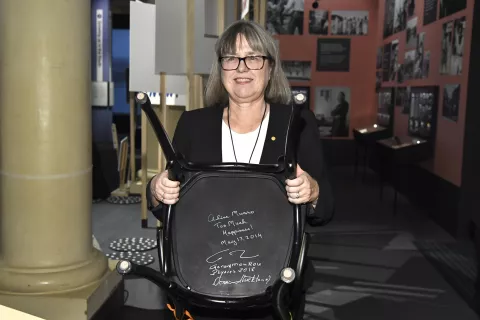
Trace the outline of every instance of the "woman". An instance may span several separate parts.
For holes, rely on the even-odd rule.
[[[275,163],[283,151],[290,112],[291,93],[288,81],[282,70],[278,49],[273,38],[260,26],[252,22],[241,20],[233,24],[225,31],[216,44],[215,51],[218,58],[213,63],[205,94],[205,104],[211,107],[184,112],[178,122],[173,141],[174,148],[192,162],[203,163],[237,162],[262,164]],[[301,114],[307,124],[303,131],[297,154],[298,162],[297,177],[286,181],[286,192],[291,203],[310,205],[310,221],[327,221],[331,218],[333,210],[333,198],[323,162],[323,154],[314,115],[310,110],[304,110]],[[150,211],[159,219],[162,206],[174,204],[179,200],[179,182],[169,180],[167,170],[152,178],[147,188],[147,197]]]

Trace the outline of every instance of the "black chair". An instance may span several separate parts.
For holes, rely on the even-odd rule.
[[[303,319],[303,308],[299,308],[303,294],[302,277],[304,269],[304,262],[309,240],[308,234],[304,232],[305,216],[301,206],[289,203],[285,188],[285,179],[293,177],[296,171],[295,150],[303,122],[293,104],[284,153],[274,165],[259,164],[227,163],[205,165],[188,162],[181,154],[176,153],[162,125],[151,107],[148,96],[141,92],[136,95],[136,103],[140,104],[152,125],[166,157],[170,179],[180,181],[180,199],[175,205],[165,206],[162,219],[164,227],[159,243],[160,251],[160,271],[124,260],[117,263],[117,270],[121,275],[133,274],[150,280],[166,290],[169,301],[173,304],[176,317],[181,318],[191,310],[207,308],[212,311],[219,310],[233,315],[246,310],[271,310],[276,319]]]

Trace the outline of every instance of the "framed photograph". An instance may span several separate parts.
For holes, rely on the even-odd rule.
[[[377,119],[376,123],[381,126],[388,128],[391,128],[393,125],[393,121],[395,97],[394,96],[395,88],[391,87],[387,87],[381,89],[377,94]]]
[[[425,79],[426,78],[428,78],[430,66],[430,51],[426,51],[428,52],[425,52],[423,64],[422,69],[423,67],[423,73],[422,77]]]
[[[449,84],[445,85],[443,95],[443,117],[456,122],[458,121],[458,116],[460,97],[460,84]]]
[[[416,48],[417,44],[417,36],[418,38],[417,30],[417,26],[418,18],[413,18],[407,22],[406,41],[406,48],[409,49]]]
[[[350,100],[350,88],[346,87],[317,87],[315,90],[315,107],[314,112],[317,119],[317,122],[321,137],[349,137],[349,122]]]
[[[406,87],[398,87],[396,88],[395,99],[395,106],[402,106],[405,99],[406,89]]]
[[[385,82],[389,81],[390,77],[389,73],[390,69],[391,62],[390,61],[391,57],[392,43],[388,43],[384,45],[383,50],[382,68],[383,70],[383,81]]]
[[[282,61],[282,67],[287,78],[287,79],[297,81],[307,81],[311,79],[311,61]]]
[[[303,1],[301,1],[302,5],[298,6],[296,1],[267,0],[266,7],[266,29],[273,35],[279,34],[280,35],[303,35],[304,11]]]
[[[454,23],[455,22],[451,21],[446,23],[442,25],[443,30],[441,44],[440,72],[441,75],[446,75],[450,73],[450,66],[452,54],[452,43]]]
[[[391,44],[390,60],[389,64],[388,73],[388,81],[393,81],[397,78],[397,74],[399,65],[399,61],[398,57],[399,53],[399,40],[393,40]]]
[[[317,60],[316,71],[325,71],[348,72],[350,69],[350,38],[331,38],[325,39],[321,38],[317,40]]]
[[[437,19],[437,6],[438,0],[424,0],[424,7],[423,20],[423,24],[424,26],[432,23],[436,21]]]
[[[411,87],[409,86],[407,87],[405,87],[404,96],[403,94],[402,110],[402,114],[409,114],[410,112],[411,98],[410,100],[411,94]]]
[[[454,21],[453,40],[452,45],[450,67],[450,75],[461,75],[462,72],[465,36],[466,19],[467,18],[463,17]]]
[[[331,35],[368,35],[369,15],[369,11],[332,11],[332,19]]]
[[[325,10],[311,10],[309,13],[309,32],[310,34],[319,35],[328,35],[329,23],[329,12]]]
[[[404,67],[403,72],[403,80],[406,81],[412,79],[414,79],[414,74],[416,58],[416,50],[412,50],[405,52],[403,67]]]
[[[467,0],[439,0],[440,4],[440,14],[439,12],[440,18],[446,17],[462,10],[466,9]]]
[[[424,50],[425,32],[423,32],[418,35],[417,42],[417,44],[415,56],[415,61],[414,65],[413,76],[415,79],[419,79],[423,78],[423,67],[425,55],[424,54]]]
[[[383,48],[378,46],[377,51],[376,68],[379,69],[383,68],[382,67],[383,53]]]

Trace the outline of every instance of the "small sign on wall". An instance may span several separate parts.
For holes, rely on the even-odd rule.
[[[349,72],[350,62],[350,39],[346,38],[342,38],[336,39],[329,38],[327,39],[318,39],[317,44],[317,62],[316,71],[326,71]]]

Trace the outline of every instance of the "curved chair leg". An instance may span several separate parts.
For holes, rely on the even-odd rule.
[[[306,261],[310,239],[310,235],[307,233],[303,234],[301,249],[298,264],[296,270],[296,283],[292,291],[293,296],[291,304],[292,320],[299,320],[303,319],[305,304],[304,279],[304,272],[306,265]]]

